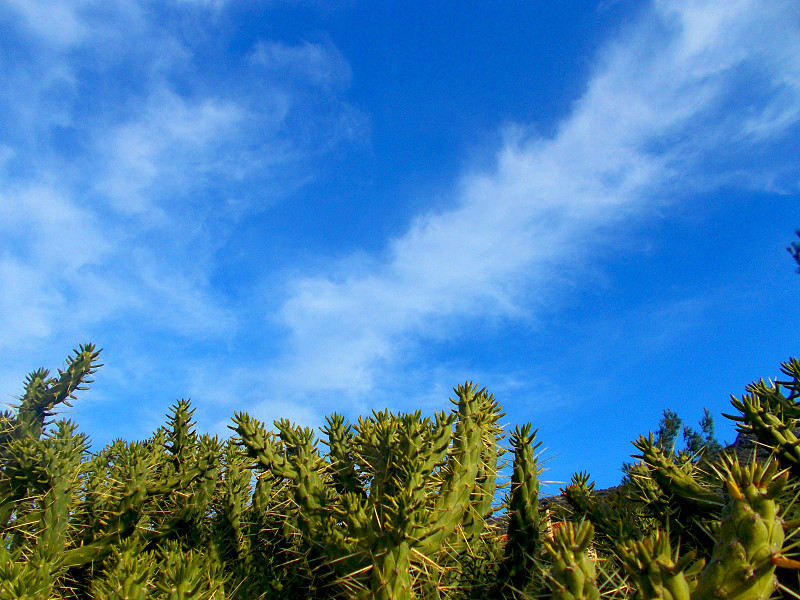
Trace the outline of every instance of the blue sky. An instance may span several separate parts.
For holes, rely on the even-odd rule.
[[[0,0],[0,350],[0,390],[13,403],[26,373],[39,366],[58,367],[72,348],[88,340],[101,346],[105,367],[69,413],[99,446],[116,437],[141,440],[160,424],[174,399],[192,397],[200,430],[223,435],[235,410],[269,421],[282,417],[318,427],[333,410],[352,418],[374,409],[443,410],[453,386],[470,379],[488,387],[505,407],[507,424],[532,422],[547,450],[547,479],[567,482],[574,471],[589,470],[601,486],[616,484],[635,437],[655,427],[665,407],[695,425],[707,406],[716,416],[719,437],[732,441],[735,431],[720,415],[750,380],[778,376],[779,363],[798,353],[799,277],[785,249],[800,226],[800,7],[793,1],[722,0],[409,3],[306,0],[132,0],[104,3],[87,0]]]

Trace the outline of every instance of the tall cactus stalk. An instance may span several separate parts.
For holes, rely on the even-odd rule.
[[[507,540],[504,556],[499,568],[494,595],[520,599],[533,578],[542,529],[542,521],[538,505],[540,468],[535,453],[542,443],[535,443],[536,431],[531,432],[531,425],[527,424],[515,429],[510,438],[510,442],[514,452],[513,470],[508,503],[508,519]]]

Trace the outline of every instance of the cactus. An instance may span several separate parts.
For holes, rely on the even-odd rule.
[[[176,544],[169,544],[160,550],[158,576],[155,582],[155,588],[162,593],[161,597],[165,600],[223,600],[225,594],[224,587],[224,576],[220,565],[213,556],[194,551],[185,551]]]
[[[327,428],[332,464],[325,462],[316,449],[316,441],[311,432],[280,421],[275,424],[280,433],[277,439],[246,414],[236,414],[233,426],[245,451],[265,473],[293,482],[298,527],[311,550],[325,557],[325,563],[338,574],[339,585],[353,594],[369,593],[372,598],[400,599],[413,597],[412,564],[416,557],[434,557],[445,549],[463,551],[465,541],[478,535],[488,511],[497,453],[486,447],[496,445],[500,411],[493,397],[469,383],[457,388],[456,414],[438,413],[433,420],[416,413],[395,415],[386,411],[374,412],[371,418],[360,418],[351,435],[350,426],[337,416],[329,419]]]
[[[739,423],[738,430],[743,433],[750,433],[756,436],[760,445],[773,451],[784,468],[790,468],[795,477],[800,475],[800,439],[796,434],[800,418],[800,405],[796,402],[800,392],[800,361],[794,358],[781,365],[781,371],[791,379],[787,381],[778,381],[769,384],[761,380],[747,386],[747,394],[739,400],[732,396],[732,404],[742,415],[724,415]],[[789,395],[783,394],[784,389]]]
[[[527,424],[515,429],[510,438],[511,445],[514,451],[513,471],[508,502],[508,517],[507,540],[504,556],[499,568],[494,596],[520,597],[533,579],[543,525],[538,505],[539,487],[538,477],[542,470],[538,465],[535,452],[542,443],[535,443],[536,431],[531,432],[531,425]]]
[[[615,563],[623,566],[639,600],[767,600],[777,587],[776,567],[797,568],[800,564],[785,555],[796,543],[786,544],[784,528],[793,532],[800,520],[784,523],[779,514],[797,512],[795,506],[778,506],[792,495],[788,481],[796,476],[794,425],[800,414],[800,362],[793,360],[783,366],[790,380],[749,386],[750,397],[733,403],[743,411],[740,428],[756,434],[760,445],[775,452],[778,459],[741,466],[735,455],[713,460],[663,451],[647,436],[636,441],[640,462],[629,468],[630,480],[617,493],[598,497],[587,473],[576,474],[564,492],[581,524],[567,523],[549,539],[542,540],[535,433],[529,424],[512,430],[513,474],[506,505],[508,527],[504,546],[493,527],[486,527],[497,485],[501,412],[493,396],[469,383],[456,388],[455,410],[423,419],[420,412],[395,414],[379,410],[351,425],[340,415],[331,415],[322,431],[328,451],[322,455],[314,432],[280,419],[273,434],[245,413],[234,415],[235,437],[226,442],[194,432],[191,402],[179,399],[171,408],[165,425],[143,442],[116,441],[93,455],[73,422],[48,420],[89,381],[97,366],[98,351],[90,344],[79,348],[55,378],[42,368],[28,376],[20,405],[0,418],[0,599],[92,598],[96,600],[296,598],[356,598],[390,600],[540,597],[546,584],[556,600],[623,598],[629,588],[621,583]],[[709,534],[716,541],[707,566],[694,556],[707,552]],[[592,542],[601,554],[596,564],[589,555]],[[678,540],[691,551],[680,557]]]
[[[594,528],[590,522],[582,521],[577,527],[571,522],[564,523],[556,530],[552,539],[545,540],[543,544],[553,563],[549,576],[553,600],[599,600],[599,593],[597,585],[596,569],[593,560],[587,555],[594,533]]]
[[[631,505],[630,499],[616,495],[601,499],[594,494],[594,483],[589,483],[590,475],[585,472],[580,472],[573,475],[571,483],[566,487],[562,491],[568,503],[572,508],[575,515],[578,519],[588,519],[592,524],[597,534],[595,543],[605,551],[613,554],[620,543],[627,543],[640,539],[649,529],[649,525],[643,522],[643,518]]]
[[[723,503],[722,499],[716,491],[703,484],[699,476],[699,466],[687,457],[677,457],[671,452],[667,452],[655,444],[652,433],[647,437],[642,436],[633,444],[642,453],[632,457],[642,460],[649,468],[655,481],[665,493],[675,498],[685,512],[694,515],[713,515],[718,513]]]
[[[151,556],[143,553],[143,549],[138,543],[133,543],[122,549],[114,548],[113,554],[114,558],[113,566],[106,568],[102,577],[92,581],[92,595],[95,600],[146,600],[154,596],[155,586],[153,581],[157,566],[156,561],[152,560]]]
[[[691,600],[691,594],[697,585],[697,577],[704,564],[703,559],[694,562],[696,553],[692,551],[679,558],[679,550],[672,551],[668,535],[661,531],[657,531],[649,537],[634,543],[620,546],[617,552],[635,587],[637,600]]]
[[[632,444],[642,453],[632,457],[640,460],[647,467],[636,471],[636,481],[639,500],[644,501],[646,512],[658,520],[661,528],[668,528],[674,541],[682,540],[684,546],[697,550],[706,559],[713,541],[709,536],[709,528],[719,517],[724,504],[719,477],[714,471],[714,464],[689,453],[667,452],[653,442],[652,433],[648,437],[642,436]]]
[[[711,560],[701,575],[697,587],[692,595],[692,600],[711,600],[722,598],[733,600],[766,600],[777,589],[777,580],[774,574],[776,562],[780,560],[785,534],[775,499],[785,487],[788,481],[788,471],[778,471],[778,464],[773,461],[761,465],[753,459],[750,465],[742,467],[736,457],[725,457],[723,474],[730,499],[723,512],[717,540]]]

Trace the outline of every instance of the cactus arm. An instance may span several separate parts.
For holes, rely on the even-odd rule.
[[[593,562],[587,552],[591,543],[594,532],[594,528],[590,522],[584,521],[576,528],[573,523],[568,522],[555,532],[553,539],[544,541],[543,546],[551,557],[553,564],[549,576],[552,583],[552,600],[599,600],[599,593],[596,581],[596,569]]]
[[[637,600],[690,600],[692,591],[697,585],[697,577],[704,564],[702,559],[692,564],[696,555],[694,550],[679,558],[679,550],[672,551],[668,536],[658,529],[654,534],[647,538],[618,548],[617,553],[637,592]]]
[[[374,557],[374,564],[371,573],[373,600],[412,600],[412,582],[410,572],[410,546],[406,540],[391,544],[385,549],[381,549]]]
[[[26,380],[25,391],[18,408],[17,415],[21,435],[37,439],[41,436],[46,418],[53,415],[52,409],[61,402],[70,407],[69,400],[73,399],[76,391],[85,390],[87,385],[92,382],[91,375],[102,365],[97,362],[100,352],[93,344],[85,344],[74,350],[75,356],[67,358],[66,370],[58,370],[58,378],[48,378],[49,372],[43,369],[32,372]]]
[[[186,488],[196,481],[208,475],[212,472],[216,465],[216,455],[213,449],[207,448],[200,454],[195,465],[191,467],[183,466],[179,474],[160,481],[147,482],[146,491],[146,495],[151,496],[162,495],[167,494],[175,490]]]
[[[92,586],[94,600],[146,600],[152,596],[153,588],[152,580],[156,570],[156,564],[149,555],[142,553],[142,548],[132,545],[121,551],[115,548],[113,553],[115,560],[113,567],[105,570],[103,579],[95,580]]]
[[[723,504],[722,499],[717,493],[709,489],[697,480],[691,473],[692,464],[688,463],[682,468],[675,463],[674,456],[669,455],[654,442],[652,433],[646,438],[642,435],[634,444],[641,454],[632,456],[648,464],[654,479],[667,494],[672,494],[695,512],[705,515],[714,514]]]
[[[602,534],[604,544],[608,545],[608,540],[613,540],[611,551],[619,542],[630,542],[636,535],[636,529],[633,515],[628,513],[621,513],[617,507],[607,500],[602,501],[594,494],[594,483],[589,483],[590,475],[584,471],[572,475],[572,482],[561,491],[577,517],[589,519],[594,527],[598,534]]]
[[[216,504],[218,537],[217,543],[220,547],[220,554],[224,558],[229,560],[244,557],[249,549],[249,540],[243,520],[250,495],[250,472],[243,463],[244,457],[236,451],[236,445],[229,440],[225,448],[225,468],[221,483],[219,495]]]
[[[594,483],[589,483],[590,475],[585,472],[580,472],[573,475],[571,483],[562,490],[565,498],[572,508],[577,516],[581,518],[591,516],[592,509],[598,500],[593,496]]]
[[[767,384],[762,379],[747,386],[747,393],[739,400],[732,396],[732,405],[742,414],[725,416],[739,423],[737,428],[741,432],[754,434],[761,445],[774,451],[783,467],[790,468],[794,476],[800,475],[800,439],[795,435],[800,419],[800,362],[795,357],[781,365],[781,371],[791,379]]]
[[[7,548],[4,540],[0,545],[0,597],[4,600],[49,600],[54,597],[53,593],[54,579],[51,573],[51,569],[37,557],[23,559],[21,549],[13,552]]]
[[[172,406],[165,437],[165,446],[172,458],[172,462],[175,472],[180,473],[188,462],[193,449],[196,443],[196,435],[193,429],[194,425],[192,419],[195,409],[191,409],[189,400],[181,399]]]
[[[800,440],[795,434],[798,423],[798,419],[788,417],[782,407],[775,402],[770,402],[770,396],[776,390],[761,382],[747,387],[751,394],[743,396],[741,401],[732,396],[732,403],[743,415],[735,417],[726,416],[743,424],[738,427],[739,432],[754,433],[760,444],[774,450],[782,466],[790,468],[796,477],[800,472]]]
[[[39,537],[37,541],[37,552],[43,560],[56,567],[66,547],[72,494],[85,449],[86,438],[82,435],[75,435],[76,425],[66,421],[60,421],[55,433],[44,441],[42,466],[48,478],[47,489],[42,499],[42,506]]]
[[[333,482],[338,493],[343,494],[349,492],[364,495],[366,494],[356,468],[356,463],[353,453],[353,435],[352,426],[340,415],[334,414],[326,418],[327,426],[322,428],[322,432],[327,436]]]
[[[420,437],[420,442],[427,451],[420,454],[423,461],[420,470],[426,474],[433,472],[435,468],[441,464],[445,457],[452,438],[452,428],[456,418],[456,414],[447,414],[443,412],[438,412],[435,416],[435,421],[432,428]]]
[[[293,480],[298,476],[297,472],[285,457],[278,453],[271,435],[267,433],[263,425],[245,413],[236,413],[233,418],[234,426],[228,426],[238,435],[238,443],[242,446],[249,457],[257,462],[261,468],[275,476],[286,479]]]
[[[504,416],[500,411],[499,405],[489,396],[490,403],[484,409],[485,418],[482,427],[482,449],[477,471],[474,491],[470,497],[470,506],[463,518],[461,526],[464,543],[467,549],[474,547],[486,525],[486,521],[490,518],[494,511],[492,504],[497,490],[497,475],[499,459],[503,452],[500,448],[499,444],[503,436],[503,430],[499,423],[500,418]]]
[[[487,413],[494,404],[494,399],[483,389],[479,391],[470,381],[455,389],[458,399],[452,402],[458,406],[458,417],[454,434],[452,451],[448,459],[448,468],[432,511],[434,519],[425,529],[416,533],[415,538],[419,540],[417,548],[423,555],[430,555],[441,545],[444,540],[450,537],[470,507],[470,500],[475,488],[483,445],[483,430]]]
[[[767,600],[776,589],[777,580],[774,574],[776,557],[780,557],[785,535],[775,499],[788,483],[788,471],[778,472],[778,464],[773,461],[763,465],[754,461],[748,466],[742,467],[735,456],[725,458],[724,473],[730,499],[723,511],[718,540],[709,563],[700,576],[698,584],[692,595],[692,600],[714,600],[724,597],[730,600]]]

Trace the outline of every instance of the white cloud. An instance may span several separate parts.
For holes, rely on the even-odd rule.
[[[737,140],[743,144],[754,132],[766,137],[780,127],[796,126],[800,101],[796,82],[800,72],[800,30],[792,3],[730,2],[659,2],[603,53],[582,97],[551,139],[511,136],[497,154],[495,168],[489,172],[465,174],[454,194],[450,210],[418,216],[405,234],[389,243],[384,261],[364,268],[340,269],[337,276],[305,277],[295,281],[280,315],[291,333],[291,347],[273,375],[278,387],[302,397],[320,392],[364,396],[376,389],[388,366],[398,364],[409,345],[456,330],[466,317],[528,318],[574,275],[599,237],[639,214],[647,214],[687,184],[697,163]],[[743,105],[737,96],[741,78],[754,76],[769,87]],[[759,34],[766,30],[779,32],[776,38]],[[717,173],[717,181],[725,180],[724,168]],[[744,144],[737,149],[742,157],[748,152]]]
[[[25,40],[17,60],[0,62],[5,88],[0,97],[0,108],[7,108],[0,164],[0,305],[4,314],[21,316],[0,323],[0,348],[14,348],[22,338],[42,343],[73,336],[83,339],[87,332],[133,322],[139,324],[131,334],[144,338],[165,331],[202,340],[210,335],[226,341],[237,329],[237,320],[225,297],[213,289],[217,251],[225,244],[232,223],[272,202],[313,175],[315,158],[358,136],[358,113],[338,98],[349,82],[349,67],[333,45],[291,47],[264,40],[259,47],[269,48],[280,69],[293,71],[291,83],[264,77],[264,66],[240,60],[229,75],[199,72],[187,33],[164,21],[146,3],[132,0],[107,6],[81,0],[53,3],[48,0],[12,1],[8,13]],[[317,103],[335,105],[317,112]]]
[[[86,3],[63,0],[6,0],[5,3],[20,14],[25,25],[42,39],[53,45],[65,47],[72,46],[81,42],[90,34],[89,28],[78,14],[81,5]]]
[[[346,60],[332,44],[324,44],[304,42],[297,45],[289,45],[274,41],[261,41],[255,47],[250,57],[252,63],[266,70],[272,74],[290,78],[306,85],[310,84],[325,89],[333,88],[344,89],[349,87],[352,75],[350,67]]]
[[[109,199],[116,210],[127,215],[148,215],[152,219],[164,209],[157,205],[163,202],[164,193],[179,190],[182,196],[189,190],[202,188],[209,176],[223,177],[233,169],[222,149],[238,132],[245,115],[243,109],[233,102],[214,98],[205,98],[196,102],[190,102],[167,90],[159,90],[150,97],[139,114],[109,131],[98,132],[98,150],[105,162],[105,171],[96,185],[96,190]]]
[[[9,348],[12,341],[46,337],[59,327],[57,315],[62,312],[71,289],[87,268],[104,261],[112,247],[92,212],[75,204],[50,185],[32,185],[21,189],[0,190],[0,235],[3,241],[0,257],[0,313],[15,316],[0,321],[0,347]]]

